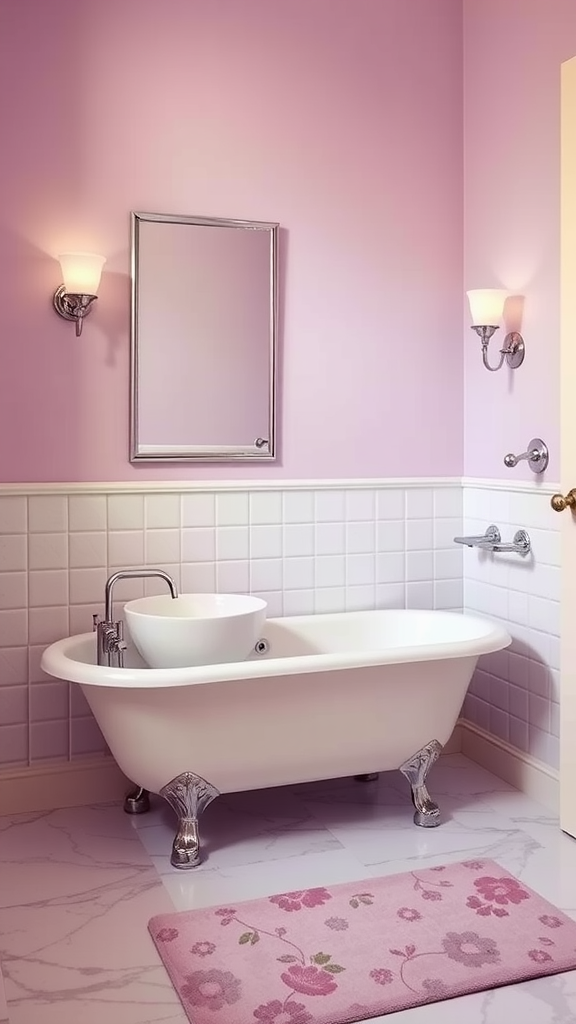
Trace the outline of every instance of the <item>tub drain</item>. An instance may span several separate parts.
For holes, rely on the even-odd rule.
[[[256,654],[262,655],[267,653],[270,648],[270,644],[265,638],[261,638],[256,644],[254,649]]]

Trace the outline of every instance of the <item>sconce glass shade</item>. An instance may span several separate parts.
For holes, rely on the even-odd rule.
[[[505,289],[475,289],[467,292],[472,322],[472,326],[498,326],[502,318],[504,306],[508,294]]]
[[[58,256],[61,268],[65,294],[80,294],[97,296],[103,267],[106,261],[105,257],[96,254],[79,252],[80,253],[63,253]]]

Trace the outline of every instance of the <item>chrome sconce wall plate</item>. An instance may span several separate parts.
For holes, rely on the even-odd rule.
[[[491,338],[499,327],[498,323],[502,317],[505,302],[508,293],[502,289],[475,289],[467,292],[472,321],[471,327],[480,337],[482,345],[482,357],[485,368],[492,372],[499,370],[505,362],[512,369],[518,368],[524,360],[525,352],[525,345],[523,337],[518,331],[507,332],[500,353],[500,358],[497,365],[491,365],[488,360],[488,346]]]
[[[532,438],[529,443],[527,451],[519,455],[515,455],[511,452],[504,457],[504,463],[507,468],[513,468],[521,461],[526,460],[531,470],[535,473],[541,473],[545,471],[548,465],[549,459],[549,452],[547,446],[543,440],[539,438]]]
[[[81,335],[84,318],[88,315],[97,296],[103,266],[106,261],[105,257],[91,253],[78,252],[74,253],[64,253],[58,256],[64,283],[57,288],[53,298],[53,305],[57,313],[66,320],[75,321],[77,338]]]

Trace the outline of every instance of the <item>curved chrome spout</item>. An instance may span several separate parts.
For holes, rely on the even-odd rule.
[[[158,577],[164,580],[168,585],[173,600],[178,597],[177,587],[171,576],[162,570],[132,569],[134,570],[122,570],[117,572],[110,576],[105,585],[105,618],[106,622],[112,622],[113,591],[113,587],[118,580],[125,578],[139,578]]]
[[[463,536],[454,538],[454,542],[460,544],[471,547],[478,547],[501,542],[500,530],[494,525],[490,525],[484,534],[478,535]]]

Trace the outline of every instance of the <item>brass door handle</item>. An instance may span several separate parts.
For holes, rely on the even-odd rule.
[[[560,494],[556,494],[552,496],[550,504],[555,511],[559,512],[564,511],[568,506],[572,511],[576,511],[576,488],[573,488],[564,496]]]

